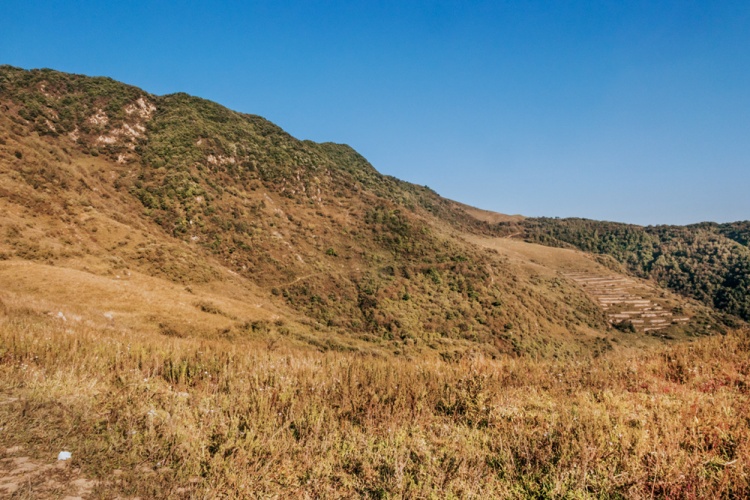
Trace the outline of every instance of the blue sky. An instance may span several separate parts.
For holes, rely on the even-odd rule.
[[[213,100],[236,110],[265,116],[298,138],[351,144],[382,172],[432,188],[444,196],[490,210],[534,216],[573,216],[647,224],[750,219],[750,1],[713,1],[489,2],[225,1],[74,1],[3,0],[0,4],[0,63],[28,68],[47,67],[69,72],[109,76],[157,94],[182,91]]]

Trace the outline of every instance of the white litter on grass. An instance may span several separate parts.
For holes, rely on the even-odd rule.
[[[61,451],[58,455],[58,461],[63,461],[68,460],[72,458],[72,456],[71,452],[65,451]]]
[[[60,319],[65,322],[66,320],[66,318],[64,314],[61,311],[57,313],[56,317]]]

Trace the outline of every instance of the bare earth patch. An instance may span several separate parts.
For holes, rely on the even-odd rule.
[[[89,498],[96,483],[92,480],[80,476],[80,470],[71,466],[69,461],[59,461],[52,457],[48,460],[36,460],[23,455],[24,449],[20,446],[15,446],[4,449],[4,458],[0,459],[0,495],[21,498],[61,498],[69,500]]]

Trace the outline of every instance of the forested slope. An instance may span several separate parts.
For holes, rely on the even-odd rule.
[[[503,233],[521,232],[520,237],[530,241],[552,246],[569,246],[593,253],[610,255],[638,276],[652,278],[660,284],[686,296],[694,298],[719,310],[750,321],[750,250],[747,245],[750,225],[748,221],[725,224],[706,223],[687,226],[654,226],[644,227],[626,224],[579,219],[536,218],[518,222],[502,223],[497,227]]]

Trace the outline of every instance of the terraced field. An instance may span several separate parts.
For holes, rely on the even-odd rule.
[[[712,329],[706,321],[707,315],[705,308],[697,303],[651,284],[647,281],[621,274],[603,265],[590,256],[578,250],[547,247],[510,238],[486,238],[467,236],[468,240],[481,246],[494,249],[533,276],[558,277],[564,279],[573,287],[579,288],[595,304],[600,307],[609,323],[615,326],[626,326],[631,323],[634,330],[649,337],[668,338],[681,333],[709,333]]]
[[[644,332],[658,331],[666,328],[672,324],[690,321],[691,317],[684,315],[676,315],[663,298],[658,297],[655,289],[628,277],[611,275],[600,275],[587,272],[571,272],[563,275],[579,284],[605,311],[610,323],[614,324],[626,322],[630,322],[636,330]]]

